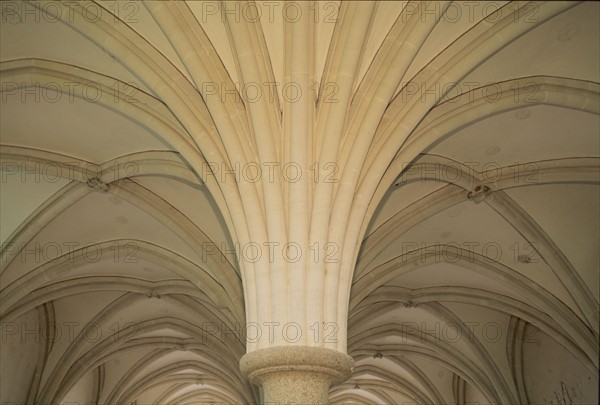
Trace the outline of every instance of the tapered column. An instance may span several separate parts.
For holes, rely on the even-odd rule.
[[[300,346],[280,346],[255,351],[245,355],[240,362],[240,368],[248,377],[252,383],[259,385],[263,388],[264,396],[264,404],[281,405],[289,404],[302,405],[328,404],[329,392],[330,387],[347,379],[351,373],[353,362],[351,357],[338,351],[316,347]]]

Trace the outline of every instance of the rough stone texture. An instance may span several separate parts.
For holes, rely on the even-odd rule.
[[[353,361],[350,356],[333,350],[315,347],[299,346],[285,346],[258,350],[247,354],[240,360],[240,368],[249,378],[252,383],[262,386],[264,394],[264,403],[279,404],[296,404],[300,405],[309,404],[327,404],[330,386],[343,381],[351,375]]]

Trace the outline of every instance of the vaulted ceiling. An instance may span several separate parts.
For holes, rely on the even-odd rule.
[[[71,4],[2,1],[0,65],[2,88],[0,127],[1,174],[1,402],[137,404],[253,403],[261,394],[241,373],[237,364],[246,351],[247,316],[257,304],[239,256],[246,254],[238,218],[252,219],[243,197],[255,192],[261,213],[274,209],[261,182],[241,182],[234,176],[254,177],[253,155],[259,171],[269,167],[259,126],[283,129],[269,141],[277,161],[290,161],[288,103],[296,96],[288,65],[298,51],[307,56],[310,66],[311,155],[321,164],[330,147],[340,148],[335,163],[310,173],[336,179],[328,206],[344,208],[345,179],[354,179],[348,234],[359,239],[356,248],[342,252],[356,262],[348,284],[347,352],[356,360],[352,377],[329,392],[333,404],[438,403],[597,404],[600,207],[600,2],[319,2],[311,5],[311,44],[291,42],[289,28],[298,17],[298,3],[144,2],[86,2]],[[341,113],[338,143],[327,137],[326,117]],[[351,76],[347,77],[346,54],[358,60]],[[334,245],[310,254],[337,254]],[[283,199],[293,217],[293,197]],[[324,332],[337,336],[339,324]]]

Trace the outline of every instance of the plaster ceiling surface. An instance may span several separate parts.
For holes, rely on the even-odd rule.
[[[600,250],[600,31],[598,2],[294,2],[64,2],[1,2],[0,43],[1,113],[0,117],[1,207],[0,320],[1,324],[0,403],[182,404],[260,402],[261,392],[239,370],[239,360],[250,348],[248,322],[265,292],[250,292],[251,268],[241,264],[239,257],[252,255],[244,233],[271,226],[273,216],[281,214],[291,225],[302,206],[290,183],[282,186],[281,211],[273,202],[269,181],[251,181],[257,166],[294,161],[297,116],[307,116],[307,160],[324,165],[323,156],[334,156],[338,177],[324,206],[334,213],[347,206],[348,236],[343,265],[352,270],[348,278],[347,345],[340,346],[356,361],[351,378],[329,390],[331,404],[470,403],[519,404],[598,404],[598,313]],[[288,103],[290,82],[306,77],[306,109]],[[307,185],[308,215],[318,215],[319,184]],[[297,26],[307,18],[306,38],[298,37]],[[274,91],[249,101],[249,90]],[[335,235],[333,220],[322,225]]]

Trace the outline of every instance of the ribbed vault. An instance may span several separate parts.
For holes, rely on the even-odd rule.
[[[0,268],[1,376],[0,403],[130,404],[258,403],[264,394],[239,369],[244,354],[280,346],[310,346],[349,354],[355,362],[351,378],[329,390],[330,401],[335,404],[598,403],[600,194],[600,6],[595,2],[373,2],[369,1],[271,2],[172,1],[158,2],[3,2],[1,6],[0,51],[1,104],[0,135],[2,248]]]

